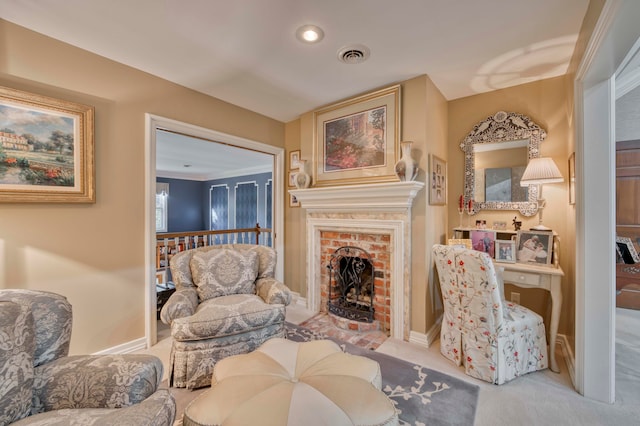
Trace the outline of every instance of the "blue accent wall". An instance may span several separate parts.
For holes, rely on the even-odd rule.
[[[168,210],[168,232],[187,232],[208,229],[208,223],[209,217],[203,218],[202,202],[202,190],[206,182],[158,177],[156,182],[162,182],[169,183]]]
[[[262,228],[272,228],[272,172],[206,181],[197,181],[157,177],[157,182],[169,183],[168,212],[168,232],[184,232],[215,229],[231,229],[239,227],[253,227],[258,222]],[[245,192],[241,189],[238,199],[238,211],[241,223],[236,224],[236,188],[244,188]],[[210,222],[212,209],[216,211],[218,221],[215,225]],[[248,187],[255,189],[247,191]]]
[[[227,204],[227,215],[230,229],[241,227],[253,227],[258,222],[262,228],[272,228],[271,198],[272,183],[272,172],[206,181],[203,195],[204,199],[204,206],[209,206],[210,193],[217,194],[220,188],[225,187],[229,189],[229,196]],[[220,209],[223,203],[220,199],[212,199],[210,208]],[[216,211],[217,218],[223,216],[222,212]],[[210,217],[211,213],[207,210],[205,221]],[[236,216],[236,204],[240,208]],[[240,193],[235,192],[240,187]],[[235,222],[238,217],[240,223]],[[210,229],[208,225],[205,229]],[[253,187],[255,190],[249,189]]]

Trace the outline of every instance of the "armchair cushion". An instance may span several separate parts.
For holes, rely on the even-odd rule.
[[[243,294],[225,296],[208,300],[199,305],[195,314],[187,318],[180,318],[173,321],[171,334],[175,341],[190,341],[214,338],[221,338],[232,335],[245,333],[270,326],[283,323],[285,316],[285,305],[277,306],[266,304],[259,296]]]
[[[255,280],[258,274],[259,262],[257,252],[242,252],[235,250],[222,249],[224,250],[216,250],[197,252],[192,256],[190,263],[191,272],[196,286],[200,301],[205,301],[213,298],[235,294],[255,294]]]
[[[33,333],[33,318],[30,309],[13,302],[5,301],[0,301],[0,384],[0,425],[4,425],[20,419],[28,415],[31,407],[33,380],[34,382],[33,354],[35,350],[35,339]]]

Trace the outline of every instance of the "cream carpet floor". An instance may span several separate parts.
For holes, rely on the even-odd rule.
[[[547,370],[522,376],[500,387],[466,376],[462,367],[456,367],[440,354],[439,341],[428,348],[391,338],[386,340],[377,351],[445,373],[480,386],[480,394],[475,426],[524,425],[613,425],[620,426],[640,424],[640,311],[617,309],[616,322],[616,402],[611,405],[590,400],[579,395],[574,389],[561,351],[556,347],[556,356],[561,370],[559,374]],[[168,328],[159,325],[159,343],[144,352],[158,356],[167,367],[171,342]],[[297,325],[313,315],[300,306],[290,306],[287,310],[287,321]]]

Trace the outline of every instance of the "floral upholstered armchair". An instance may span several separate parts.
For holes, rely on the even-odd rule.
[[[524,374],[547,368],[548,362],[544,322],[539,315],[520,305],[504,301],[494,266],[488,254],[457,246],[434,245],[433,252],[442,292],[444,307],[444,313],[441,329],[441,353],[458,365],[464,364],[466,374],[495,384],[502,384]]]
[[[158,389],[163,373],[162,363],[157,357],[146,355],[134,355],[68,356],[72,322],[72,308],[66,298],[53,293],[27,290],[0,290],[0,391],[0,425],[168,425],[173,425],[176,407],[174,399],[167,389]]]
[[[161,310],[161,321],[171,326],[172,344],[170,359],[169,384],[176,387],[197,388],[210,385],[214,366],[217,361],[228,356],[251,352],[271,337],[285,337],[285,308],[291,301],[290,291],[284,284],[275,279],[276,251],[266,246],[243,244],[227,244],[190,249],[177,254],[171,260],[170,267],[176,290]]]

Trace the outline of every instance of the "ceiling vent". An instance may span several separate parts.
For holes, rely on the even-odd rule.
[[[356,64],[361,63],[368,59],[370,55],[370,49],[363,45],[350,45],[344,47],[338,51],[338,59],[343,62],[349,64]]]

